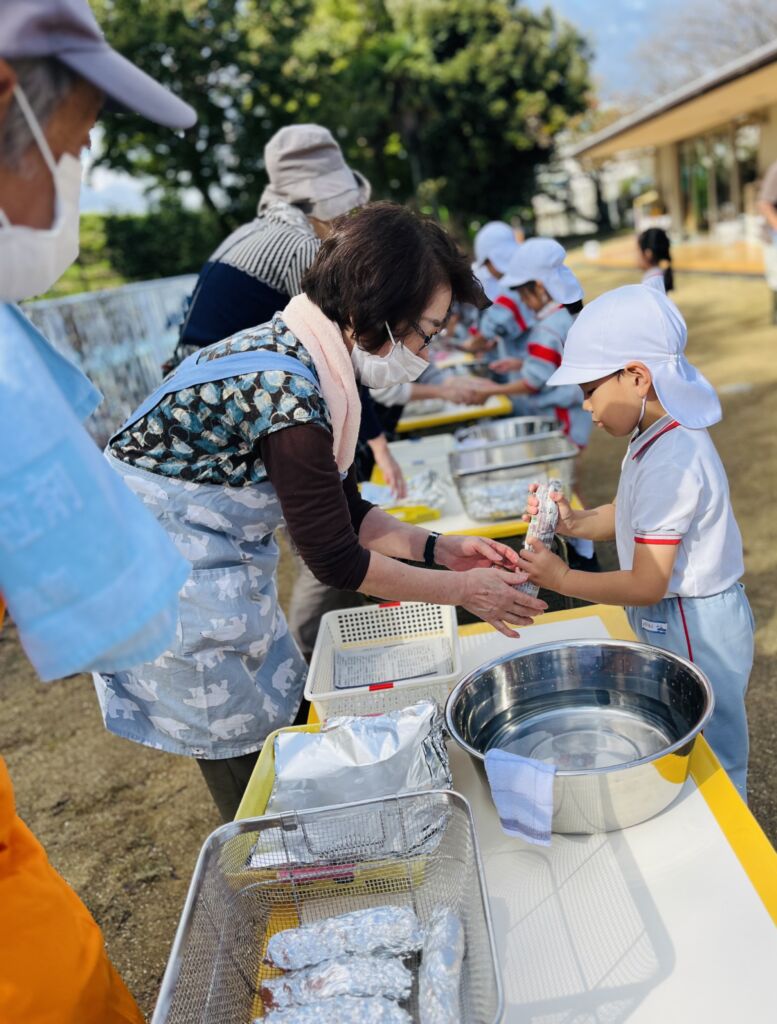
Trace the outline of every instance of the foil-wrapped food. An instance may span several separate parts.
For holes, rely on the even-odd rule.
[[[444,737],[444,717],[434,701],[422,700],[406,708],[373,716],[345,716],[328,719],[317,733],[282,732],[275,739],[275,778],[266,813],[305,809],[391,796],[431,789],[450,788],[452,783]]]
[[[340,996],[370,997],[379,995],[398,1001],[406,1000],[410,993],[412,984],[412,974],[400,960],[394,957],[362,956],[345,956],[303,969],[289,972],[281,977],[264,981],[260,989],[260,994],[265,1005],[274,1009],[282,1009]]]
[[[434,912],[425,932],[419,978],[419,1008],[421,1024],[457,1024],[462,1019],[460,1000],[460,978],[465,948],[465,935],[463,925],[459,917],[449,908],[441,907]]]
[[[538,511],[531,518],[524,547],[530,551],[533,550],[531,543],[532,538],[536,538],[546,547],[550,547],[555,536],[558,517],[558,507],[557,502],[550,498],[550,493],[563,493],[563,485],[559,480],[553,479],[545,483],[539,483],[537,488],[536,495],[539,505]],[[535,598],[539,591],[539,586],[528,581],[514,588]]]
[[[369,956],[373,954],[403,956],[421,949],[424,934],[412,908],[387,905],[352,912],[277,933],[270,938],[267,947],[267,957],[273,966],[286,970],[298,970],[347,955]]]
[[[503,519],[520,516],[525,506],[529,486],[532,480],[528,479],[516,479],[507,481],[495,481],[465,484],[462,494],[462,498],[469,516],[474,519],[488,521]]]
[[[265,1017],[256,1019],[253,1024],[412,1024],[410,1015],[393,1001],[379,996],[362,998],[353,996],[340,996],[334,998],[319,1000],[308,1005],[270,1011]]]

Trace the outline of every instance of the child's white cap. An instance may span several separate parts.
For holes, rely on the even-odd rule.
[[[507,287],[519,287],[532,281],[540,282],[554,301],[564,304],[575,303],[583,298],[583,289],[573,272],[563,264],[567,253],[555,239],[543,238],[532,238],[521,244],[513,255],[501,283]]]
[[[561,365],[548,380],[548,385],[587,384],[620,370],[633,361],[642,362],[651,372],[654,388],[662,406],[679,423],[688,428],[703,428],[718,422],[722,416],[720,402],[712,385],[684,356],[687,339],[687,328],[680,311],[663,293],[640,284],[621,287],[601,295],[583,309],[568,332]]]
[[[476,234],[474,240],[474,250],[475,262],[480,266],[487,260],[492,260],[494,252],[506,246],[512,246],[517,248],[517,243],[513,229],[507,223],[499,221],[491,221],[484,225]]]

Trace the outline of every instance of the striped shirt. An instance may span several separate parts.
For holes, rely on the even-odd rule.
[[[213,253],[200,273],[188,312],[181,330],[176,356],[179,361],[193,351],[270,321],[275,313],[285,308],[290,298],[301,292],[302,278],[315,259],[320,243],[306,217],[299,209],[282,202],[275,202],[264,208],[254,220],[236,229]]]
[[[276,202],[261,211],[253,221],[236,229],[213,253],[208,262],[228,264],[290,297],[301,292],[301,279],[315,259],[320,243],[307,218],[299,209],[282,202]]]

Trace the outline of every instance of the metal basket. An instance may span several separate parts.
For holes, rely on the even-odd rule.
[[[198,860],[151,1024],[248,1024],[263,1012],[259,989],[262,982],[281,973],[265,965],[263,955],[269,938],[277,931],[362,908],[390,904],[413,907],[423,926],[438,905],[448,906],[460,916],[466,932],[466,950],[461,976],[461,1021],[470,1024],[493,1024],[501,1018],[502,998],[484,880],[469,805],[458,793],[435,791],[235,822],[221,827],[206,840]],[[417,983],[404,1007],[418,1020]],[[254,849],[261,849],[260,866],[249,866]]]

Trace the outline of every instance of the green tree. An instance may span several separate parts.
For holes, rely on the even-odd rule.
[[[461,219],[495,216],[529,199],[537,166],[547,159],[557,134],[586,108],[589,87],[587,46],[582,36],[548,10],[537,13],[509,0],[264,0],[103,0],[103,23],[112,42],[151,73],[166,81],[199,110],[199,126],[180,138],[128,116],[106,122],[105,164],[150,175],[164,187],[196,187],[225,228],[251,215],[264,182],[262,150],[267,138],[282,124],[315,120],[330,127],[340,140],[348,159],[371,179],[375,195],[414,201]]]

